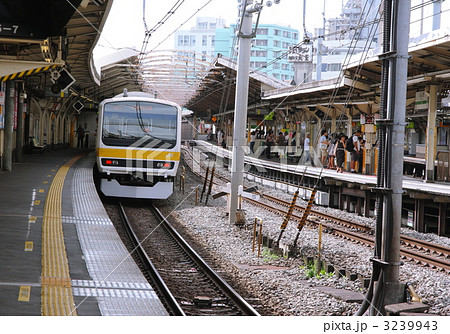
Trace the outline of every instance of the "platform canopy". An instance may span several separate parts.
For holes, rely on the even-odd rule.
[[[213,114],[220,114],[234,109],[237,65],[236,61],[219,55],[214,61],[213,65],[204,77],[189,101],[186,103],[185,107],[193,111],[197,116],[205,116],[209,108]],[[249,105],[256,103],[260,103],[261,97],[266,90],[280,89],[290,87],[290,85],[282,81],[276,79],[256,70],[251,70],[249,77]]]
[[[42,73],[47,73],[56,69],[65,68],[76,81],[70,88],[81,94],[95,98],[97,88],[100,83],[100,76],[96,71],[93,60],[93,50],[99,38],[113,1],[109,0],[72,0],[68,1],[52,0],[0,0],[0,23],[2,28],[0,34],[0,63],[2,70],[0,76],[3,80],[16,79],[20,78],[26,80],[30,89],[39,95],[45,90],[45,86],[51,83],[48,75],[43,76]]]

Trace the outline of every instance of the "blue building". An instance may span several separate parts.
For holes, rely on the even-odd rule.
[[[289,62],[287,53],[290,47],[299,43],[299,34],[298,30],[289,27],[285,27],[273,24],[259,24],[256,32],[256,36],[253,40],[251,52],[250,63],[251,69],[260,71],[277,79],[291,82],[294,78],[294,70]],[[216,29],[215,42],[215,54],[219,53],[230,58],[237,58],[237,54],[235,51],[236,24],[232,24],[229,28],[220,28]]]

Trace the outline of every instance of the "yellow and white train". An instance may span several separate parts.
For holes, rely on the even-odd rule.
[[[102,193],[107,196],[116,197],[159,199],[167,198],[172,194],[176,175],[180,159],[181,129],[181,107],[175,103],[152,98],[148,94],[140,92],[128,92],[124,89],[124,93],[103,101],[99,107],[98,127],[96,145],[96,166],[94,166],[94,174]]]

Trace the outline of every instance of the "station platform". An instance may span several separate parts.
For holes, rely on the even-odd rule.
[[[71,149],[24,156],[24,163],[14,163],[11,172],[0,170],[0,315],[13,316],[22,315],[33,316],[44,315],[139,316],[162,316],[168,314],[152,287],[147,281],[122,243],[97,194],[92,178],[92,168],[95,157],[93,152]]]
[[[318,188],[314,201],[315,204],[342,210],[366,217],[374,217],[376,213],[376,194],[372,191],[377,185],[377,175],[371,175],[347,172],[339,173],[335,170],[322,168],[320,162],[316,161],[315,166],[289,161],[286,157],[266,159],[264,155],[256,155],[245,155],[245,170],[244,177],[249,181],[255,184],[260,184],[292,194],[299,190],[299,196],[304,200],[309,201],[311,193],[311,188]],[[450,236],[450,182],[427,182],[420,178],[407,175],[403,175],[402,185],[403,189],[402,204],[402,224],[420,232],[435,233],[441,236]],[[202,140],[188,143],[192,147],[195,164],[194,169],[198,168],[198,162],[203,160],[216,165],[221,164],[230,170],[231,165],[232,151]],[[217,158],[211,158],[212,154]]]
[[[309,177],[331,179],[343,182],[347,184],[351,183],[375,188],[377,181],[376,175],[356,174],[348,172],[340,173],[336,173],[336,170],[325,169],[319,166],[305,165],[297,162],[295,163],[291,162],[286,159],[274,159],[268,160],[263,158],[265,156],[255,157],[247,155],[245,158],[245,163],[249,163],[262,169],[273,170],[280,172],[304,175]],[[436,196],[449,197],[450,202],[450,182],[426,182],[419,178],[403,175],[403,188],[407,191],[423,192],[432,196]],[[198,140],[195,147],[203,151],[212,153],[222,158],[232,159],[232,151],[223,148],[205,141]]]

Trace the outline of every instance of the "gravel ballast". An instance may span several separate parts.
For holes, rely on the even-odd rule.
[[[244,201],[242,205],[247,223],[242,227],[232,225],[228,222],[226,196],[215,199],[209,197],[207,206],[203,203],[195,204],[195,187],[200,194],[202,187],[201,181],[187,170],[186,182],[184,193],[178,190],[178,184],[174,193],[168,200],[160,202],[167,205],[166,214],[177,220],[192,237],[217,258],[221,259],[224,269],[238,281],[251,289],[251,294],[259,298],[262,304],[273,310],[273,315],[285,315],[304,316],[353,315],[359,307],[359,303],[347,302],[320,291],[317,287],[326,286],[365,294],[366,290],[361,279],[353,281],[345,277],[331,276],[319,278],[308,278],[304,260],[305,256],[317,256],[318,238],[318,229],[304,228],[301,232],[297,244],[297,256],[278,255],[264,247],[261,258],[252,250],[253,224],[255,216],[263,220],[263,235],[274,240],[278,238],[283,217],[267,212]],[[407,261],[400,269],[400,282],[412,284],[417,293],[430,308],[429,314],[450,315],[450,275]],[[372,265],[369,259],[373,256],[373,249],[324,233],[322,237],[322,259],[361,277],[370,277]],[[402,233],[417,238],[450,246],[449,238],[440,237],[432,234],[423,234],[402,227]],[[375,220],[334,209],[319,207],[325,212],[373,226]],[[292,245],[297,232],[295,224],[290,222],[281,240],[281,244]],[[257,184],[260,191],[290,201],[293,195],[271,188],[265,188]],[[216,172],[226,175],[228,171],[218,168]],[[219,192],[219,188],[215,186],[211,194]],[[245,186],[255,185],[246,181]],[[302,206],[305,202],[297,201]],[[168,207],[173,211],[169,212]]]

